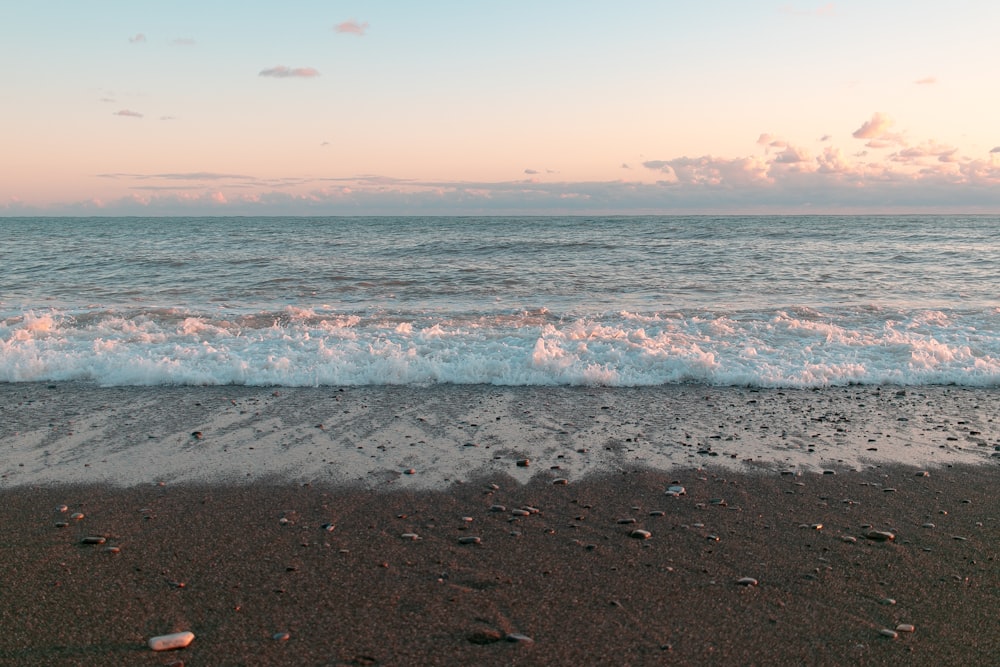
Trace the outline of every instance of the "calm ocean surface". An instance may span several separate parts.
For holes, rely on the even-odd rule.
[[[807,387],[864,383],[1000,386],[1000,216],[860,216],[836,217],[723,217],[352,218],[0,218],[0,381],[84,380],[106,385],[231,384],[301,386],[455,383],[636,386],[686,382],[771,387]]]

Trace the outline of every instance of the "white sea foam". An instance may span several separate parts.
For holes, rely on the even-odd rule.
[[[0,381],[88,380],[104,385],[219,384],[303,386],[455,383],[459,384],[644,386],[687,382],[770,387],[810,387],[853,384],[949,385],[1000,386],[1000,309],[973,312],[852,310],[749,313],[634,314],[624,313],[560,317],[547,313],[447,316],[423,313],[379,317],[290,307],[278,312],[239,317],[175,312],[62,311],[30,312],[0,320]]]

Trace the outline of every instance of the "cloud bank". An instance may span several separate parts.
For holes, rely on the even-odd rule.
[[[155,173],[105,173],[96,175],[126,195],[108,199],[93,199],[34,209],[15,197],[0,206],[0,214],[182,215],[477,215],[771,213],[872,213],[969,212],[1000,213],[1000,145],[980,155],[966,156],[955,147],[930,139],[910,142],[904,133],[895,133],[893,120],[885,113],[875,113],[854,130],[849,141],[870,145],[874,141],[887,141],[886,148],[859,150],[822,141],[805,146],[766,132],[748,143],[751,153],[739,157],[709,155],[646,159],[624,172],[628,179],[578,182],[541,179],[538,175],[556,173],[528,167],[512,180],[480,181],[408,179],[380,175],[259,177],[252,174],[198,170]],[[124,109],[119,115],[137,114]]]

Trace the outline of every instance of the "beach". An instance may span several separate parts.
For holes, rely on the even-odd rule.
[[[0,384],[3,600],[0,665],[165,664],[257,665],[538,664],[989,664],[1000,651],[994,612],[1000,605],[1000,504],[996,497],[1000,410],[997,390],[949,387],[856,387],[790,390],[684,385],[634,389],[461,386],[333,388],[199,387],[101,387],[72,383]],[[187,648],[159,653],[146,646],[150,638],[183,630],[196,636]]]

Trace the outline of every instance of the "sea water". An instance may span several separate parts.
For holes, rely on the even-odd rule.
[[[865,384],[1000,386],[1000,216],[808,216],[653,217],[105,218],[0,218],[0,382],[81,380],[105,385],[228,384],[295,386],[460,383],[464,384],[645,386],[678,383],[783,387]]]

